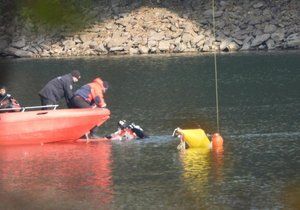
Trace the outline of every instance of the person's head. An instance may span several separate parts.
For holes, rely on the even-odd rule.
[[[6,87],[2,85],[0,85],[0,95],[3,96],[6,94]]]
[[[109,87],[109,85],[107,81],[104,81],[99,77],[96,78],[92,81],[94,82],[101,86],[102,89],[104,93],[106,92]]]
[[[118,123],[118,127],[122,129],[126,128],[127,127],[127,123],[126,120],[120,120]]]
[[[78,82],[81,77],[81,75],[79,71],[77,70],[73,70],[71,73],[72,77],[74,82]]]

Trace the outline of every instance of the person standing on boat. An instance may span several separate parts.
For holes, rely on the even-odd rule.
[[[21,107],[19,103],[9,94],[8,94],[5,86],[1,85],[0,86],[0,109],[16,108],[20,108]],[[12,110],[15,111],[19,111],[19,109],[15,109],[17,110]]]
[[[105,108],[106,104],[104,98],[104,94],[107,90],[108,88],[108,84],[105,80],[104,82],[100,77],[98,77],[93,80],[93,82],[87,84],[78,89],[74,94],[74,95],[71,100],[71,106],[74,108],[95,108],[97,107],[101,108]],[[100,138],[96,134],[98,128],[96,125],[90,132],[90,138]]]
[[[81,75],[79,71],[78,70],[74,70],[70,73],[62,76],[59,76],[53,79],[47,83],[39,93],[40,98],[42,106],[49,105],[54,105],[58,104],[61,99],[65,98],[68,107],[70,107],[70,103],[71,99],[73,96],[73,87],[74,83],[78,82],[81,77]]]

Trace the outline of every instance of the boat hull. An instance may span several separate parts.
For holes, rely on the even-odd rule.
[[[85,109],[71,109],[49,110],[32,111],[24,112],[0,113],[0,126],[1,130],[0,135],[0,145],[34,144],[40,144],[54,142],[77,140],[95,126],[99,126],[109,119],[110,111],[107,109],[100,108],[92,109],[89,108]]]

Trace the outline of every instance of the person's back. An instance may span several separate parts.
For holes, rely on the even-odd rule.
[[[41,104],[44,105],[52,105],[56,104],[63,98],[65,98],[67,105],[69,106],[71,98],[72,98],[73,94],[73,84],[79,80],[80,79],[80,75],[79,71],[74,70],[76,71],[72,71],[72,73],[57,77],[48,82],[44,87],[39,93],[39,95],[41,99]]]

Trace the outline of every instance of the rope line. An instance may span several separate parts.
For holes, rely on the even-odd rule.
[[[212,0],[212,7],[213,25],[214,43],[213,45],[214,49],[214,64],[215,82],[215,89],[216,107],[216,117],[217,131],[219,134],[219,105],[218,88],[218,79],[217,62],[217,54],[215,46],[216,40],[215,17],[215,0]]]

